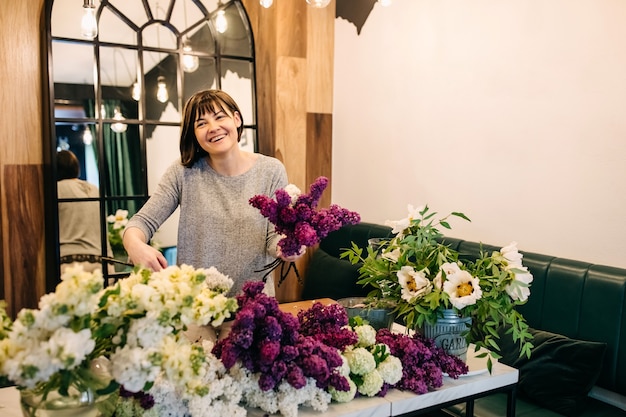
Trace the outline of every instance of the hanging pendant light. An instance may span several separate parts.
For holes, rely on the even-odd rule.
[[[135,101],[139,101],[141,97],[141,88],[139,82],[134,82],[133,84],[131,96]]]
[[[165,81],[165,77],[163,76],[159,76],[157,80],[157,94],[156,94],[158,102],[164,103],[168,101],[169,97],[166,84]]]
[[[307,3],[313,7],[318,8],[324,8],[330,4],[331,0],[306,0]]]
[[[112,130],[117,133],[122,133],[126,131],[127,129],[127,124],[121,122],[125,119],[122,114],[119,107],[115,107],[113,119],[117,121],[115,123],[111,124],[111,130]]]
[[[183,58],[182,56],[183,69],[185,72],[190,73],[196,71],[199,67],[199,60],[198,56],[191,55],[192,49],[187,38],[183,39]]]
[[[225,11],[220,9],[217,13],[215,20],[215,24],[216,30],[220,33],[225,33],[228,27],[228,22],[225,15]]]
[[[378,0],[378,2],[381,6],[386,7],[391,5],[392,1],[393,0]]]
[[[273,0],[260,0],[260,5],[265,8],[268,8],[272,6],[273,2]]]
[[[88,126],[85,126],[85,128],[83,134],[83,143],[88,146],[89,144],[90,146],[93,142],[93,136],[91,130]]]
[[[97,36],[98,30],[97,22],[96,17],[96,12],[94,4],[94,0],[84,0],[83,8],[84,13],[81,22],[81,34],[84,38],[92,40]]]

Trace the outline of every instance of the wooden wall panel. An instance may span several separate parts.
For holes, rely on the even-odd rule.
[[[307,137],[306,144],[307,148],[306,173],[306,180],[307,184],[312,183],[318,176],[324,176],[330,179],[332,176],[332,114],[307,113]],[[320,207],[328,207],[331,203],[331,194],[332,182],[330,182],[324,193],[320,202]]]
[[[333,93],[334,65],[334,32],[335,4],[333,0],[329,6],[321,9],[309,8],[307,16],[307,26],[312,29],[307,31],[307,72],[308,76],[307,91],[307,111],[317,113],[332,113],[333,107]]]
[[[289,181],[302,189],[307,186],[305,176],[306,147],[305,143],[306,135],[306,82],[307,78],[306,67],[306,60],[302,58],[284,57],[280,56],[277,61],[276,92],[276,141],[275,156],[284,163],[288,173]]]
[[[4,296],[9,304],[9,312],[13,313],[25,306],[33,306],[45,287],[45,250],[43,230],[44,214],[43,186],[42,111],[42,90],[41,33],[40,24],[44,0],[0,0],[0,49],[4,58],[0,61],[0,109],[0,124],[3,130],[3,138],[0,142],[0,207],[2,263],[1,282],[4,286]]]
[[[275,0],[275,4],[277,12],[277,39],[278,43],[277,54],[283,56],[306,58],[307,54],[307,11],[310,8],[304,0]]]
[[[42,167],[37,165],[4,165],[4,180],[7,198],[7,217],[11,219],[6,235],[10,244],[11,258],[7,263],[8,271],[5,275],[6,295],[13,314],[20,308],[24,307],[33,308],[37,306],[39,298],[45,291],[45,282],[35,279],[44,268],[43,256],[44,252],[44,213],[41,203],[43,196]]]

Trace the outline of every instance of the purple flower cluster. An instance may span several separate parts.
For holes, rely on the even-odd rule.
[[[141,391],[135,393],[127,390],[122,386],[121,386],[119,390],[119,396],[123,398],[131,398],[139,403],[143,410],[149,410],[154,406],[155,402],[153,396],[145,392]]]
[[[339,304],[335,304],[325,305],[319,302],[315,302],[308,310],[303,310],[298,313],[298,319],[300,323],[300,330],[301,334],[312,337],[325,344],[333,347],[342,351],[348,346],[358,343],[358,335],[351,328],[347,327],[348,321],[348,317],[345,308]]]
[[[456,380],[457,376],[468,373],[468,367],[460,358],[446,353],[443,349],[437,347],[432,339],[426,338],[417,333],[412,336],[399,333],[393,333],[388,329],[379,329],[376,337],[377,343],[383,343],[390,347],[391,354],[399,358],[403,366],[403,375],[401,380],[394,386],[399,389],[412,391],[417,394],[422,394],[442,386],[444,372]]]
[[[296,389],[304,387],[308,377],[315,379],[318,387],[324,389],[330,386],[343,391],[349,390],[348,380],[340,375],[337,368],[342,365],[342,359],[338,350],[319,341],[313,337],[300,334],[298,319],[292,315],[281,311],[275,298],[263,294],[262,290],[265,285],[261,282],[247,282],[244,287],[242,295],[236,297],[240,308],[236,316],[229,335],[216,343],[212,351],[221,361],[228,370],[239,361],[246,368],[252,372],[260,374],[259,387],[265,391],[275,389],[282,381],[286,381]]]
[[[300,194],[292,205],[290,194],[284,189],[278,189],[275,194],[275,200],[265,195],[257,195],[248,200],[252,206],[260,210],[261,214],[274,224],[276,232],[285,236],[278,244],[283,255],[290,256],[299,254],[302,246],[310,247],[318,243],[331,232],[337,230],[345,225],[360,223],[360,215],[334,204],[327,208],[318,210],[317,207],[322,195],[328,184],[328,179],[322,176],[317,178],[310,186],[310,194]]]

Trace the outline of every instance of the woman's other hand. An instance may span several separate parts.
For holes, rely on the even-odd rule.
[[[133,227],[125,230],[123,237],[123,244],[129,256],[130,261],[135,265],[139,265],[154,271],[159,271],[167,267],[168,265],[167,261],[161,252],[146,243],[146,237],[140,229]]]

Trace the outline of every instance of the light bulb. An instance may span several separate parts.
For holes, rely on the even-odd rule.
[[[378,2],[381,6],[386,7],[391,5],[392,1],[393,0],[378,0]]]
[[[189,54],[192,50],[191,46],[189,46],[185,41],[183,48],[184,53],[182,58],[183,64],[183,68],[185,72],[189,73],[193,72],[197,70],[199,66],[199,59],[197,56]]]
[[[228,24],[225,14],[225,10],[219,10],[215,19],[215,25],[216,29],[219,33],[223,33],[227,30]]]
[[[165,81],[165,79],[162,75],[158,77],[157,88],[157,92],[156,96],[158,101],[162,103],[164,103],[168,101],[169,97]]]
[[[273,2],[273,0],[260,0],[260,5],[265,8],[268,8],[272,6]]]
[[[131,95],[132,97],[135,101],[139,101],[141,97],[141,90],[140,86],[138,82],[134,82],[136,83],[133,83],[132,91]]]
[[[85,0],[83,7],[84,11],[83,16],[81,20],[81,35],[88,39],[93,39],[97,36],[98,30],[96,16],[95,8],[93,4],[93,0]]]
[[[86,126],[83,135],[83,143],[86,145],[91,145],[93,141],[93,136],[90,128]]]
[[[126,131],[127,129],[127,124],[122,123],[121,121],[125,120],[119,108],[116,107],[114,111],[114,115],[113,119],[118,121],[112,124],[111,125],[111,130],[112,130],[117,133],[122,133]]]
[[[307,3],[313,7],[318,8],[323,8],[329,5],[331,1],[332,0],[306,0]]]

